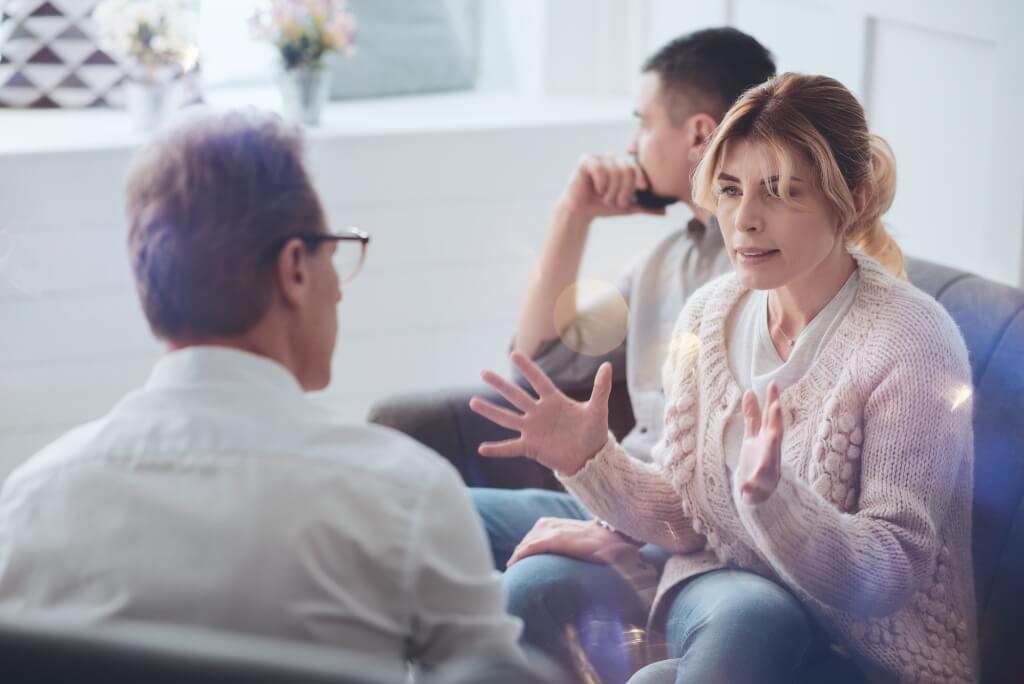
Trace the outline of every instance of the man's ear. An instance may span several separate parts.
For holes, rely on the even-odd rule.
[[[706,113],[699,113],[690,117],[688,124],[688,133],[690,140],[690,146],[689,157],[690,161],[696,163],[703,154],[704,150],[713,136],[718,124],[717,119]]]
[[[282,298],[287,304],[298,305],[301,301],[309,280],[305,246],[300,239],[292,239],[279,251],[275,265],[275,281]]]

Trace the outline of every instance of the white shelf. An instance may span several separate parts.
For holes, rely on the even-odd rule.
[[[470,92],[330,102],[326,108],[321,126],[306,128],[309,138],[417,134],[435,132],[476,131],[594,123],[619,123],[628,120],[632,105],[625,99],[612,99],[520,96],[515,94]],[[133,148],[148,136],[134,131],[128,114],[122,110],[0,110],[0,156]],[[208,94],[209,105],[217,109],[253,106],[280,112],[280,98],[275,87],[217,89]]]

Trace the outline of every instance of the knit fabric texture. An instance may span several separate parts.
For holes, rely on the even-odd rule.
[[[844,647],[873,681],[974,683],[977,677],[976,616],[970,542],[973,477],[972,389],[967,350],[957,326],[939,304],[859,251],[851,250],[862,275],[853,305],[804,377],[780,394],[784,428],[781,481],[771,497],[758,505],[744,504],[726,466],[723,442],[726,421],[739,407],[742,394],[728,365],[726,320],[745,290],[734,273],[716,279],[692,295],[679,318],[663,374],[666,399],[665,432],[648,465],[632,459],[612,438],[578,473],[560,479],[590,510],[630,536],[677,551],[666,565],[652,609],[652,623],[668,590],[690,577],[720,567],[738,567],[776,580],[796,595],[838,646]]]

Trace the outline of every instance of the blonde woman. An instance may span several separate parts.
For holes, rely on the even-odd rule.
[[[825,650],[844,653],[868,681],[973,682],[976,678],[975,611],[969,534],[972,484],[971,376],[964,343],[956,326],[936,302],[904,281],[901,252],[879,221],[894,197],[895,173],[888,145],[868,131],[862,107],[843,85],[830,78],[786,73],[746,93],[725,116],[695,173],[694,198],[716,214],[735,271],[694,293],[681,315],[663,377],[667,403],[664,434],[651,465],[631,459],[607,432],[608,365],[598,371],[589,403],[570,401],[526,358],[515,354],[512,361],[532,383],[537,399],[490,372],[484,377],[519,410],[513,412],[474,398],[473,410],[521,435],[506,442],[481,445],[480,454],[499,457],[525,454],[552,468],[590,511],[629,537],[673,550],[661,578],[648,626],[665,633],[669,659],[636,672],[634,682],[796,682],[808,662]],[[545,550],[574,555],[573,546]]]

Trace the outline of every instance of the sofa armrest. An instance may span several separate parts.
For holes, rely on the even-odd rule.
[[[468,402],[472,396],[479,395],[502,405],[509,405],[493,392],[480,388],[457,388],[452,389],[414,393],[385,398],[371,407],[367,418],[369,422],[392,428],[402,432],[437,452],[454,466],[469,486],[494,487],[511,489],[526,488],[559,489],[560,485],[548,469],[526,458],[492,459],[480,457],[476,450],[482,442],[513,438],[515,434],[477,415],[469,409]]]

